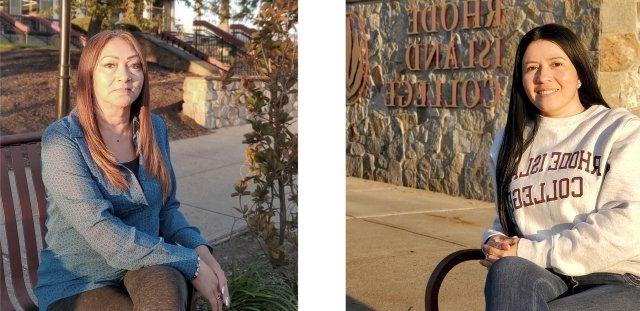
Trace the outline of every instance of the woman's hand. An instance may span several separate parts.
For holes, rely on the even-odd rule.
[[[217,293],[218,291],[221,295],[221,300],[218,300],[218,302],[223,302],[228,308],[230,305],[230,299],[227,280],[224,272],[221,267],[217,261],[210,252],[208,247],[204,245],[201,245],[196,248],[197,252],[204,264],[206,264],[216,276],[218,281]],[[214,307],[212,303],[212,307],[216,310],[218,310]],[[221,306],[219,310],[222,310]]]
[[[212,310],[217,311],[222,311],[222,306],[223,302],[220,295],[219,286],[219,282],[218,278],[211,268],[205,263],[201,263],[198,274],[196,278],[191,280],[192,284],[197,291],[211,304]]]
[[[516,236],[512,237],[508,237],[501,235],[496,235],[491,237],[487,243],[482,246],[482,251],[485,253],[486,257],[485,259],[480,261],[480,264],[488,268],[496,261],[501,258],[509,256],[517,256],[517,249],[518,243],[520,238]]]

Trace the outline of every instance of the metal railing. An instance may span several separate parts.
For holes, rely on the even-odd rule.
[[[31,18],[31,16],[17,15],[11,15],[12,18],[21,22],[29,27],[29,34],[38,35],[52,35],[56,33],[48,26],[35,19]]]
[[[247,54],[244,48],[239,48],[238,45],[233,45],[218,36],[214,33],[205,28],[199,27],[195,27],[194,38],[194,47],[198,50],[209,56],[213,57],[226,64],[233,65],[235,74],[255,74],[255,71],[249,65],[245,64],[242,60]]]
[[[33,36],[47,45],[56,45],[58,42],[58,37],[56,32],[49,26],[36,19],[32,18],[31,16],[17,15],[11,15],[12,18],[26,25],[29,29],[28,36]]]
[[[70,29],[70,43],[77,48],[81,49],[85,46],[88,39],[86,35],[73,29]],[[58,35],[60,34],[59,20],[42,18],[42,17],[35,15],[28,16],[32,19],[37,20],[42,24],[46,25],[48,27]]]
[[[208,22],[201,20],[197,20],[193,22],[193,26],[197,29],[200,29],[208,31],[210,35],[217,37],[228,44],[240,50],[244,50],[245,47],[243,42],[234,37],[233,35],[222,29]]]
[[[242,59],[248,57],[244,42],[235,37],[231,34],[205,21],[194,21],[194,33],[189,33],[164,31],[159,34],[159,38],[172,45],[178,47],[195,56],[204,60],[222,70],[229,71],[233,66],[234,74],[240,74],[257,75],[255,70]],[[243,27],[247,29],[238,29],[245,32],[250,28]]]
[[[233,62],[233,57],[239,54],[238,48],[228,43],[212,32],[202,27],[196,27],[194,30],[194,41],[193,43],[194,47],[207,55],[214,57],[220,61],[229,64]]]
[[[49,19],[41,17],[34,13],[30,13],[30,15],[10,15],[0,11],[1,34],[11,42],[20,42],[29,43],[29,37],[36,39],[44,44],[57,46],[59,43],[60,32],[59,21],[54,19]],[[86,35],[72,29],[70,32],[70,43],[79,49],[81,49],[85,46],[87,39]]]
[[[232,24],[231,26],[230,24],[230,29],[233,36],[239,40],[245,43],[245,44],[251,40],[251,35],[257,31],[241,24]]]
[[[68,38],[70,38],[70,43],[74,46],[79,49],[82,49],[86,43],[86,39],[83,40],[83,38],[79,36],[76,36],[72,35]]]
[[[0,29],[1,35],[11,42],[18,42],[27,43],[27,35],[29,28],[25,25],[20,22],[15,20],[8,14],[4,12],[0,11]]]
[[[228,71],[230,66],[227,64],[221,62],[213,57],[209,56],[195,48],[192,43],[184,40],[189,40],[190,36],[178,35],[174,32],[165,31],[161,33],[159,37],[166,42],[174,46],[178,47],[195,56],[225,71]]]
[[[245,41],[237,38],[232,34],[225,31],[205,21],[194,21],[194,47],[198,50],[224,63],[233,65],[236,74],[253,74],[256,72],[249,66],[240,60],[247,55],[245,45]]]
[[[232,33],[234,37],[246,44],[248,42],[251,40],[251,36],[247,34],[243,31],[237,30],[232,30]]]

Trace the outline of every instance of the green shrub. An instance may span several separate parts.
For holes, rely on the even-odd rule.
[[[75,30],[79,31],[85,34],[89,33],[88,32],[90,21],[90,17],[88,16],[84,16],[82,17],[78,17],[71,20],[71,27]]]
[[[258,261],[246,270],[235,275],[232,275],[229,281],[229,290],[231,298],[231,305],[230,310],[238,311],[245,310],[253,310],[257,311],[264,310],[282,311],[297,310],[297,295],[296,280],[274,269],[265,261]]]
[[[258,17],[254,22],[260,30],[248,45],[249,53],[243,57],[246,68],[254,68],[260,79],[243,74],[241,81],[242,88],[236,95],[238,101],[247,107],[247,120],[252,126],[252,131],[244,135],[243,143],[248,145],[246,153],[249,172],[235,184],[233,196],[238,196],[239,207],[234,208],[243,215],[249,229],[254,232],[261,238],[263,247],[273,266],[282,266],[289,263],[291,254],[297,252],[298,164],[298,135],[291,130],[295,121],[290,112],[290,101],[297,97],[298,68],[297,59],[297,44],[289,34],[297,22],[297,0],[282,0],[271,2],[264,2]],[[234,73],[231,69],[226,76],[230,78]]]

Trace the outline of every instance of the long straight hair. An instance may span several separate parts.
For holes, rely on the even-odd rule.
[[[131,105],[129,121],[133,121],[134,117],[138,116],[139,128],[137,150],[143,154],[143,165],[150,176],[159,180],[162,188],[164,202],[168,196],[171,188],[168,171],[164,164],[162,156],[154,136],[149,103],[149,87],[148,68],[139,44],[132,34],[121,30],[105,30],[92,37],[87,43],[81,55],[78,67],[77,97],[76,102],[80,124],[85,134],[88,146],[93,159],[111,185],[122,190],[129,188],[129,184],[123,172],[119,171],[116,157],[107,147],[103,140],[98,126],[96,114],[98,107],[93,89],[93,73],[102,50],[109,41],[115,38],[123,39],[131,45],[140,59],[144,78],[143,85],[141,92]]]
[[[515,221],[513,203],[510,199],[509,187],[524,152],[532,142],[539,128],[539,111],[530,100],[525,91],[523,83],[523,57],[529,45],[536,40],[546,40],[554,43],[562,49],[576,69],[578,77],[582,84],[578,91],[579,100],[586,110],[593,105],[602,105],[608,107],[598,87],[594,71],[590,63],[588,52],[573,32],[564,26],[556,24],[547,24],[533,29],[526,33],[519,42],[514,65],[508,115],[502,143],[498,156],[496,170],[498,215],[504,232],[510,236],[522,236]],[[530,131],[525,129],[533,124]]]

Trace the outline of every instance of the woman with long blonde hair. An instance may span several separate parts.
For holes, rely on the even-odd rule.
[[[82,53],[78,67],[77,107],[67,116],[51,124],[42,136],[42,170],[47,196],[46,248],[42,250],[37,283],[34,289],[41,310],[120,310],[125,309],[148,310],[184,310],[187,305],[189,281],[212,305],[215,310],[222,310],[222,304],[230,304],[226,277],[197,228],[190,226],[179,209],[180,203],[176,199],[176,182],[170,159],[167,125],[163,119],[150,112],[148,71],[140,45],[129,32],[108,29],[90,38]]]

